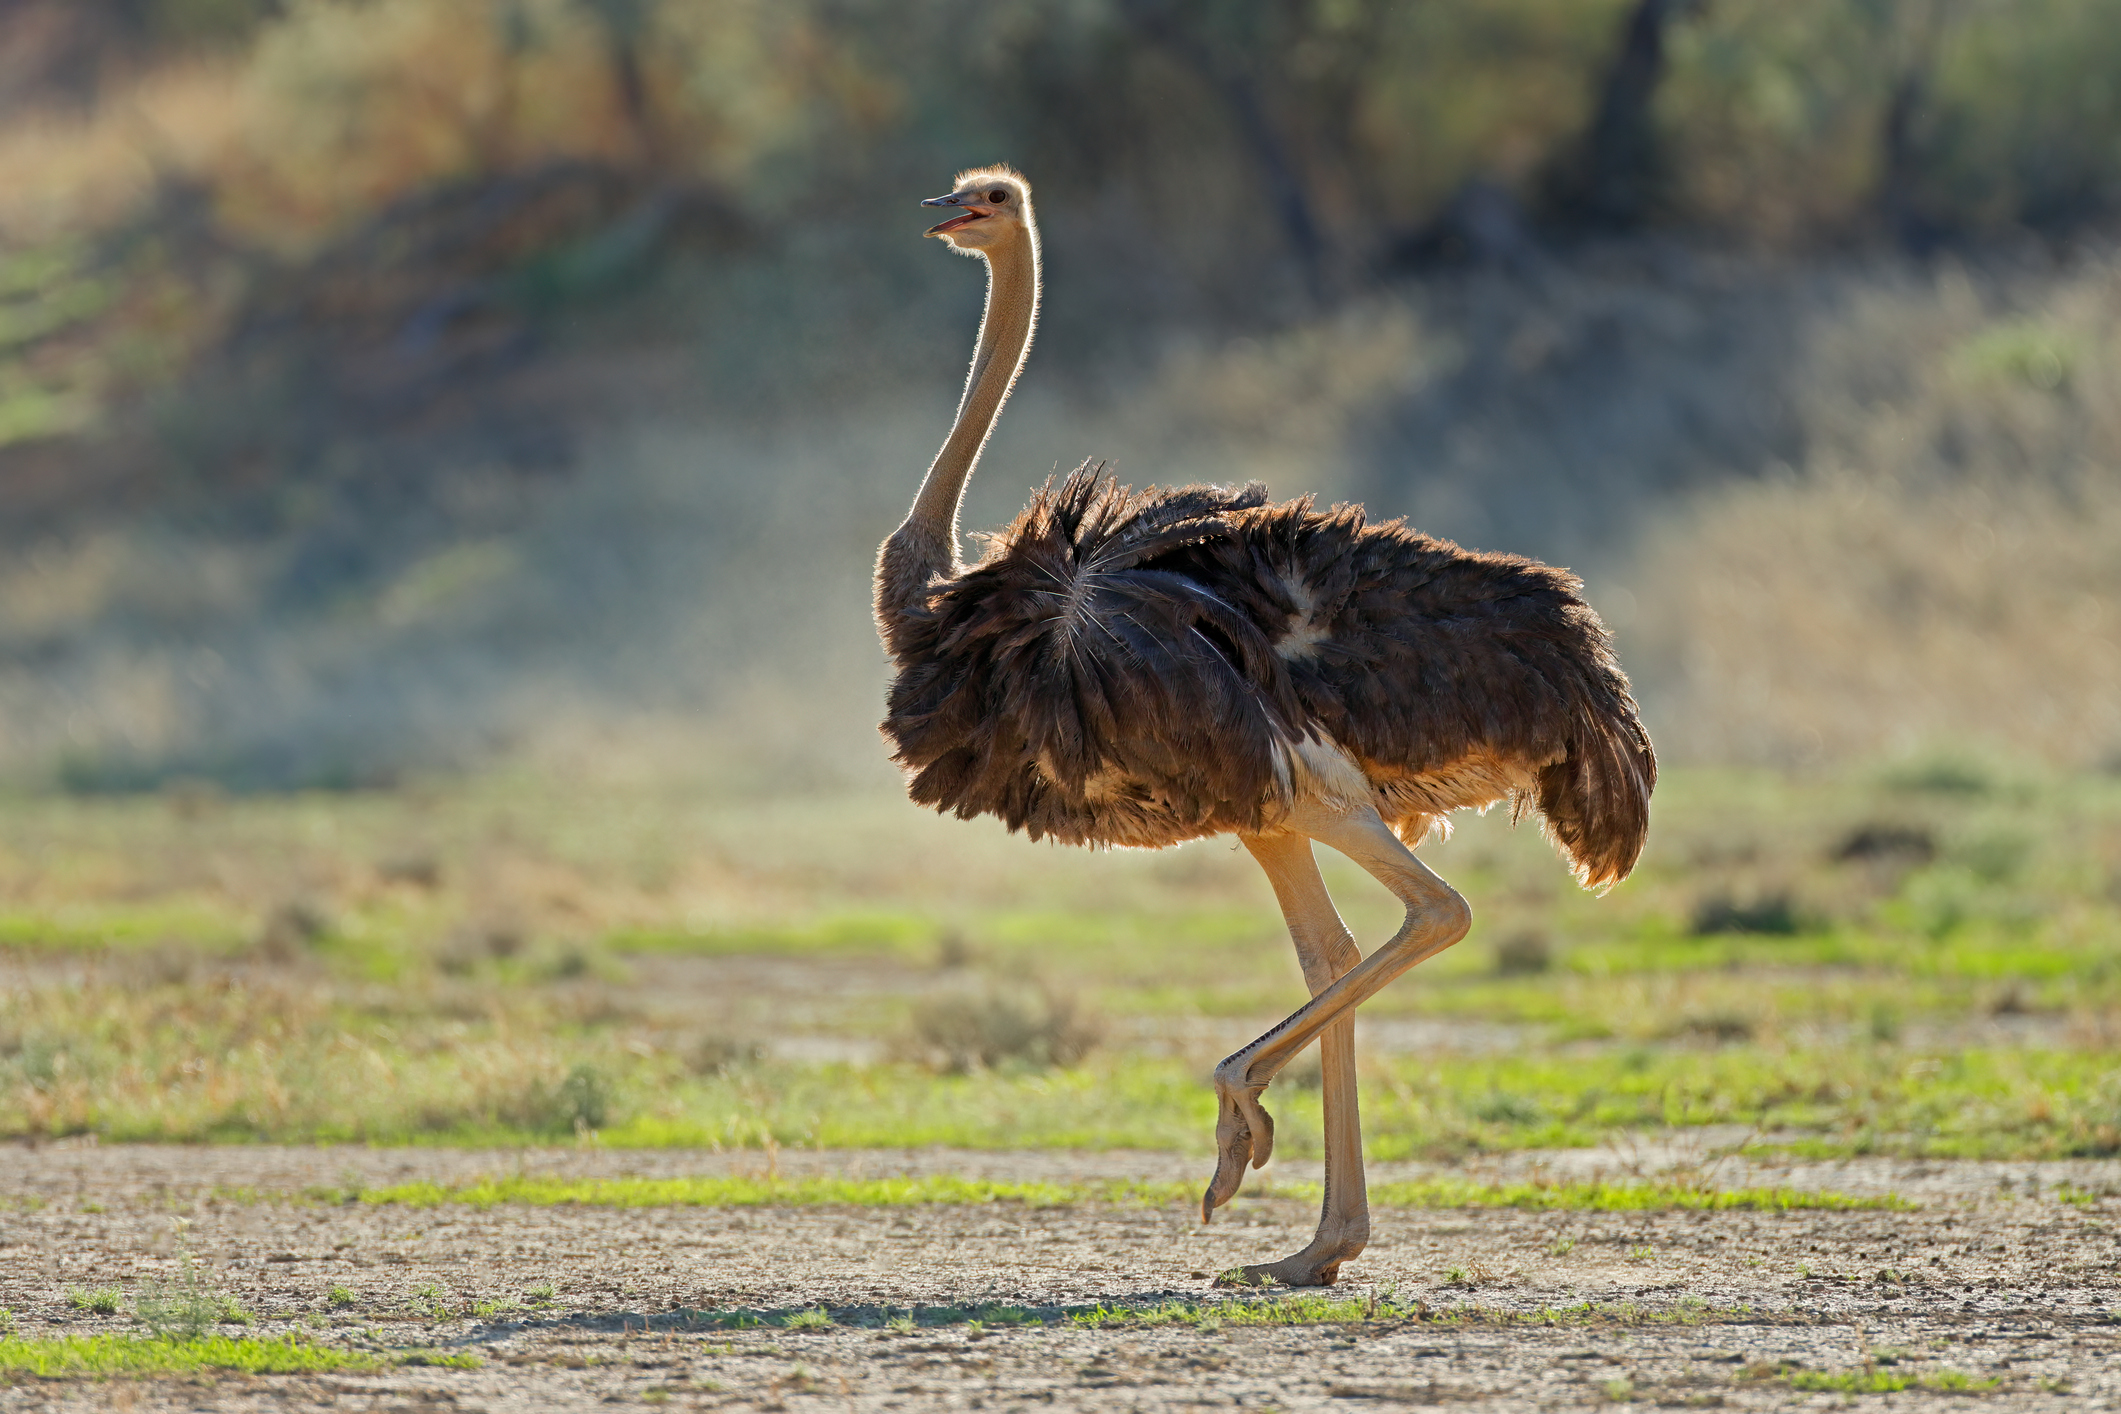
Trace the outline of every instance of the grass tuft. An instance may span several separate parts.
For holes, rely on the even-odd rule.
[[[71,1285],[67,1290],[65,1298],[67,1305],[72,1309],[98,1315],[117,1315],[123,1308],[123,1294],[118,1288],[101,1288],[90,1290]]]

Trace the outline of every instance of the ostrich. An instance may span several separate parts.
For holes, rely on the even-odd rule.
[[[960,173],[950,193],[921,203],[956,211],[925,233],[986,262],[990,282],[976,348],[955,421],[904,522],[881,546],[874,613],[896,671],[883,726],[914,802],[966,818],[988,813],[1030,836],[1086,845],[1156,847],[1233,832],[1265,871],[1286,919],[1311,1000],[1215,1068],[1217,1167],[1201,1201],[1204,1223],[1272,1153],[1274,1126],[1259,1098],[1278,1071],[1314,1039],[1321,1043],[1326,1190],[1318,1230],[1301,1252],[1241,1270],[1247,1284],[1329,1285],[1369,1239],[1353,1048],[1354,1011],[1389,982],[1467,934],[1469,905],[1410,850],[1459,808],[1533,810],[1583,886],[1602,891],[1630,872],[1645,837],[1656,759],[1606,631],[1570,573],[1516,556],[1468,551],[1395,522],[1369,524],[1360,506],[1267,501],[1264,486],[1129,489],[1091,462],[1046,485],[974,565],[959,561],[957,516],[965,486],[1024,362],[1036,324],[1041,262],[1029,182],[998,165]],[[1328,896],[1311,851],[1314,840],[1346,855],[1395,894],[1407,911],[1397,934],[1364,959]]]

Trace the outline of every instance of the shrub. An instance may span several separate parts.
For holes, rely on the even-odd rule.
[[[1502,976],[1531,975],[1545,972],[1552,966],[1553,954],[1551,943],[1544,933],[1534,930],[1525,930],[1511,935],[1497,944],[1495,951],[1495,971]]]
[[[556,1084],[540,1078],[531,1081],[512,1099],[500,1107],[499,1118],[506,1123],[537,1132],[578,1134],[606,1127],[616,1112],[616,1093],[613,1083],[603,1070],[588,1061],[575,1064]]]
[[[1012,1064],[1037,1068],[1075,1066],[1101,1041],[1101,1025],[1081,1011],[1073,999],[1041,985],[1009,986],[990,984],[984,990],[952,992],[923,1002],[915,1010],[905,1049],[911,1058],[946,1073],[960,1073]]]
[[[1780,892],[1763,895],[1750,901],[1741,901],[1723,893],[1707,896],[1698,904],[1690,924],[1693,935],[1739,934],[1793,935],[1803,930],[1803,922],[1791,898]]]

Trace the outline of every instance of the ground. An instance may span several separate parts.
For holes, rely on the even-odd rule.
[[[1314,1214],[1306,1200],[1243,1199],[1207,1228],[1181,1202],[781,1207],[410,1206],[332,1198],[389,1185],[510,1173],[595,1177],[760,1173],[758,1153],[46,1145],[8,1149],[0,1295],[26,1337],[130,1328],[127,1317],[76,1310],[70,1293],[135,1288],[188,1255],[268,1333],[299,1328],[338,1346],[479,1355],[479,1369],[398,1366],[383,1373],[74,1383],[14,1377],[0,1408],[569,1410],[633,1404],[722,1409],[1351,1408],[1576,1409],[1618,1403],[1762,1410],[1884,1399],[1891,1408],[2083,1409],[2121,1406],[2120,1252],[2116,1164],[1883,1161],[1741,1166],[1718,1174],[1725,1186],[1776,1185],[1905,1200],[1911,1207],[1846,1211],[1639,1212],[1379,1209],[1375,1241],[1329,1298],[1214,1290],[1214,1273],[1301,1245]],[[1047,1182],[1196,1180],[1199,1161],[1157,1153],[802,1152],[774,1156],[782,1175],[944,1173]],[[1578,1153],[1515,1156],[1475,1171],[1492,1180],[1662,1158]],[[1380,1167],[1380,1182],[1435,1172],[1401,1163]],[[1302,1165],[1281,1165],[1277,1183],[1306,1178]]]
[[[1320,1113],[1316,1064],[1301,1056],[1265,1097],[1279,1123],[1276,1160],[1207,1228],[1196,1209],[1211,1163],[1213,1063],[1284,1015],[1304,990],[1260,871],[1226,840],[1155,853],[1059,851],[912,809],[886,789],[758,799],[665,779],[592,784],[521,774],[344,794],[0,797],[0,1408],[562,1410],[636,1404],[724,1409],[1534,1406],[2089,1408],[2112,1400],[2121,1157],[2121,777],[2061,776],[1943,757],[1829,779],[1673,771],[1642,868],[1606,898],[1575,891],[1539,834],[1492,813],[1423,852],[1474,903],[1474,935],[1368,1003],[1356,1028],[1376,1234],[1331,1294],[1217,1290],[1217,1273],[1300,1247],[1313,1222]],[[1399,922],[1391,897],[1326,851],[1321,864],[1359,941],[1371,948]]]

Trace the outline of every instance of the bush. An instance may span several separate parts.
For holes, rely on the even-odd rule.
[[[1705,897],[1696,907],[1689,929],[1696,936],[1727,934],[1793,935],[1802,931],[1803,921],[1790,897],[1783,893],[1771,893],[1744,902],[1722,893]]]
[[[526,1085],[513,1101],[502,1106],[498,1117],[505,1123],[533,1131],[562,1134],[580,1134],[606,1127],[617,1110],[615,1088],[610,1078],[596,1065],[583,1061],[573,1066],[556,1084],[539,1078]]]
[[[925,1001],[915,1009],[905,1050],[912,1059],[945,1073],[958,1074],[1010,1064],[1035,1068],[1072,1066],[1080,1062],[1102,1040],[1102,1026],[1081,1011],[1073,999],[1041,985],[1007,986],[991,984],[981,991],[957,991]]]
[[[1532,975],[1546,972],[1552,966],[1553,954],[1551,943],[1544,933],[1528,929],[1512,935],[1499,942],[1495,949],[1495,971],[1502,976]]]

